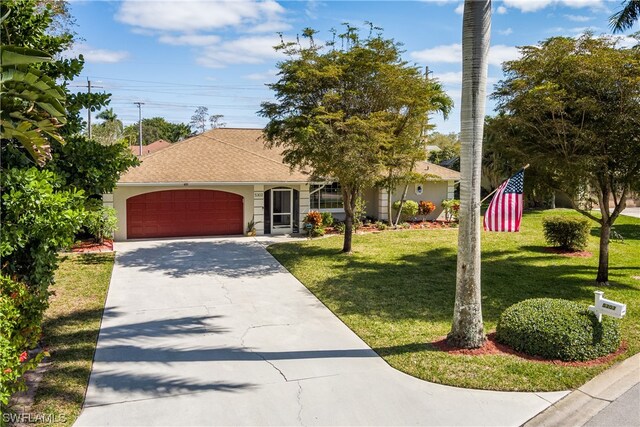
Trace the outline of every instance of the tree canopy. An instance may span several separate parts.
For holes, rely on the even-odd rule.
[[[610,228],[626,205],[626,199],[632,189],[638,188],[640,177],[640,50],[619,48],[614,38],[600,38],[586,35],[577,39],[564,37],[551,38],[536,46],[521,47],[521,58],[504,64],[505,79],[499,83],[493,96],[498,102],[503,140],[514,152],[526,157],[534,170],[549,177],[549,184],[573,197],[576,210],[601,224],[600,259],[597,281],[605,284],[608,280],[608,245]],[[593,214],[590,209],[594,203],[600,208],[600,215]],[[610,209],[610,199],[615,207]]]
[[[161,139],[170,142],[177,142],[189,137],[192,133],[190,126],[183,123],[171,123],[161,117],[154,117],[142,119],[142,139],[143,145],[147,145]],[[129,145],[138,145],[139,126],[137,122],[125,127],[123,133],[125,138]]]
[[[289,57],[278,64],[279,80],[269,86],[274,92],[276,101],[263,103],[259,114],[270,119],[264,130],[267,145],[283,147],[284,161],[292,167],[306,169],[318,178],[340,181],[346,217],[344,252],[351,252],[351,237],[356,199],[360,191],[366,186],[374,184],[385,173],[385,157],[401,144],[411,148],[411,143],[420,137],[430,111],[447,109],[451,102],[437,81],[425,79],[418,67],[410,65],[401,59],[400,45],[393,40],[383,38],[380,30],[372,26],[369,35],[363,38],[356,28],[347,25],[344,34],[334,34],[334,41],[321,44],[315,41],[316,30],[305,29],[300,42],[288,43],[283,41],[276,49],[285,53]]]

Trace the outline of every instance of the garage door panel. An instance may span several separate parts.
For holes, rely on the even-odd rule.
[[[216,235],[243,234],[243,198],[235,194],[212,190],[169,190],[157,192],[148,193],[133,197],[127,200],[127,238],[178,237]]]

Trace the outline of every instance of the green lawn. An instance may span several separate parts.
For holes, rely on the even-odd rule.
[[[114,255],[110,253],[100,254],[66,255],[62,258],[60,267],[56,274],[56,284],[51,288],[55,293],[50,299],[50,306],[45,314],[43,342],[50,347],[52,367],[45,374],[36,392],[35,403],[29,412],[40,414],[50,414],[51,418],[65,422],[55,425],[72,425],[80,412],[89,378],[103,310],[113,265]]]
[[[457,241],[457,229],[396,231],[354,236],[354,254],[341,255],[342,238],[338,236],[299,243],[277,244],[268,250],[325,304],[392,366],[411,375],[435,382],[463,387],[500,390],[545,391],[578,387],[612,364],[587,367],[571,367],[524,360],[515,356],[499,355],[472,356],[447,354],[428,344],[446,335],[450,328],[454,302]],[[538,297],[564,298],[588,304],[593,302],[597,267],[598,228],[594,227],[588,249],[594,255],[589,258],[568,257],[547,252],[542,232],[542,217],[553,214],[578,215],[568,210],[525,213],[521,233],[483,233],[482,274],[483,311],[486,332],[494,331],[499,316],[505,308],[523,299]],[[605,289],[605,297],[627,303],[627,316],[622,322],[623,339],[629,343],[629,350],[615,361],[640,352],[640,220],[621,216],[614,229],[624,236],[624,242],[612,242],[610,249],[610,286]]]

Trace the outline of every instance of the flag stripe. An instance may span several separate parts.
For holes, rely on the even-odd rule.
[[[485,214],[483,221],[483,228],[487,231],[499,231],[516,232],[520,230],[521,221],[523,209],[523,188],[524,170],[522,170],[501,184],[493,197]]]

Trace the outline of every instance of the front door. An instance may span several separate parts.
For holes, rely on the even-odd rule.
[[[293,229],[293,189],[272,189],[271,192],[271,234],[283,234],[292,233]]]

